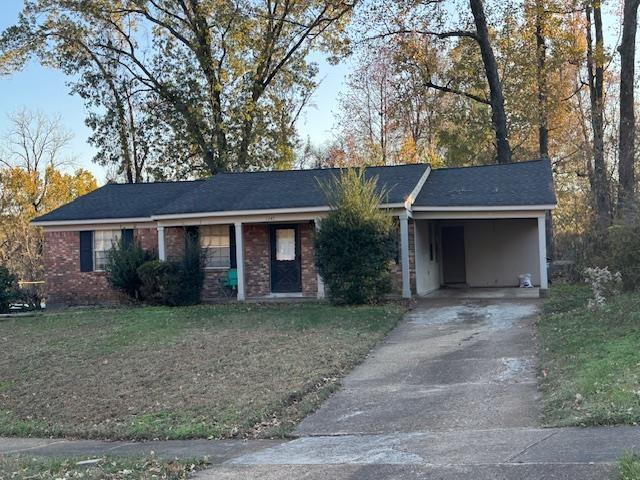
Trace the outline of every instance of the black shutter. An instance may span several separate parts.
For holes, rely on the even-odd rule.
[[[237,268],[236,248],[235,225],[230,225],[229,230],[229,235],[230,257],[230,268],[234,269]]]
[[[93,231],[80,231],[80,272],[89,272],[93,271]]]
[[[133,229],[122,229],[121,233],[122,237],[122,243],[124,247],[131,247],[133,244],[134,240]]]

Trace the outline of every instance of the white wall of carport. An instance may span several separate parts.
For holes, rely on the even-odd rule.
[[[531,273],[534,285],[540,285],[538,233],[538,226],[537,219],[525,219],[468,220],[460,223],[464,226],[467,285],[471,287],[501,287],[518,286],[518,274]]]
[[[540,285],[538,233],[537,217],[518,219],[442,220],[437,222],[426,220],[416,220],[415,236],[416,257],[416,285],[418,294],[423,295],[439,288],[441,280],[441,267],[439,263],[441,252],[441,244],[434,248],[438,254],[431,262],[429,252],[429,226],[434,229],[434,237],[440,243],[440,228],[445,225],[463,225],[465,230],[465,256],[467,283],[470,287],[501,287],[518,286],[518,274],[531,273],[534,285]]]
[[[416,283],[417,295],[423,295],[438,289],[440,286],[440,267],[437,254],[439,249],[436,245],[439,240],[439,236],[436,230],[436,223],[425,220],[419,220],[415,222],[415,241]],[[431,261],[430,248],[434,249],[434,259]],[[433,242],[432,248],[429,242]]]

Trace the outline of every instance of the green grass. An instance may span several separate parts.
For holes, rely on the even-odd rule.
[[[621,458],[618,463],[618,480],[640,480],[640,456],[634,454],[628,453]]]
[[[206,463],[202,461],[174,460],[161,460],[154,457],[141,459],[112,457],[100,458],[97,463],[77,464],[87,458],[57,458],[53,459],[22,457],[0,457],[0,478],[5,479],[55,480],[62,479],[109,480],[141,479],[174,480],[190,479],[191,474],[206,467]]]
[[[589,289],[585,286],[558,285],[553,287],[539,326],[541,353],[541,385],[544,397],[544,411],[546,424],[559,426],[588,425],[637,424],[640,420],[640,294],[624,294],[608,299],[605,308],[593,310],[588,307]]]
[[[295,304],[291,305],[229,305],[176,308],[134,308],[69,311],[32,318],[15,318],[0,324],[0,435],[151,439],[255,437],[283,436],[339,386],[340,381],[401,318],[404,308],[398,304],[358,307],[337,307],[321,304]]]

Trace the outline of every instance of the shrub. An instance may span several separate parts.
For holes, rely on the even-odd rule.
[[[6,267],[0,265],[0,313],[5,313],[9,311],[11,303],[17,299],[18,288],[17,277],[10,272]]]
[[[186,233],[185,242],[185,252],[182,261],[178,263],[174,263],[156,260],[147,262],[137,268],[137,273],[141,283],[140,290],[140,295],[143,300],[150,303],[172,306],[192,305],[200,302],[201,293],[204,276],[204,264],[196,231]]]
[[[121,238],[108,253],[107,264],[105,269],[107,273],[107,277],[111,286],[123,292],[132,298],[138,299],[141,282],[138,272],[138,268],[145,263],[153,259],[154,255],[150,252],[142,248],[138,242],[124,242]]]
[[[317,267],[327,286],[329,298],[335,303],[354,304],[373,303],[381,300],[391,290],[390,263],[395,258],[396,248],[395,224],[392,218],[379,208],[385,192],[376,192],[377,179],[366,180],[362,169],[350,169],[343,172],[331,182],[323,186],[332,210],[324,220],[315,240]]]
[[[622,280],[620,272],[611,273],[607,267],[602,268],[598,267],[591,267],[584,270],[586,282],[590,285],[594,297],[588,301],[591,308],[599,308],[605,306],[606,298],[618,294]]]
[[[172,282],[171,278],[176,276],[177,265],[167,262],[159,260],[152,260],[141,265],[137,271],[141,283],[140,290],[140,298],[146,302],[153,304],[168,304],[171,296],[170,289]]]

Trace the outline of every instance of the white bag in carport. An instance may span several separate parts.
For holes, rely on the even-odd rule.
[[[519,287],[522,288],[532,288],[533,286],[531,278],[532,275],[529,273],[525,274],[523,274],[519,275]]]

